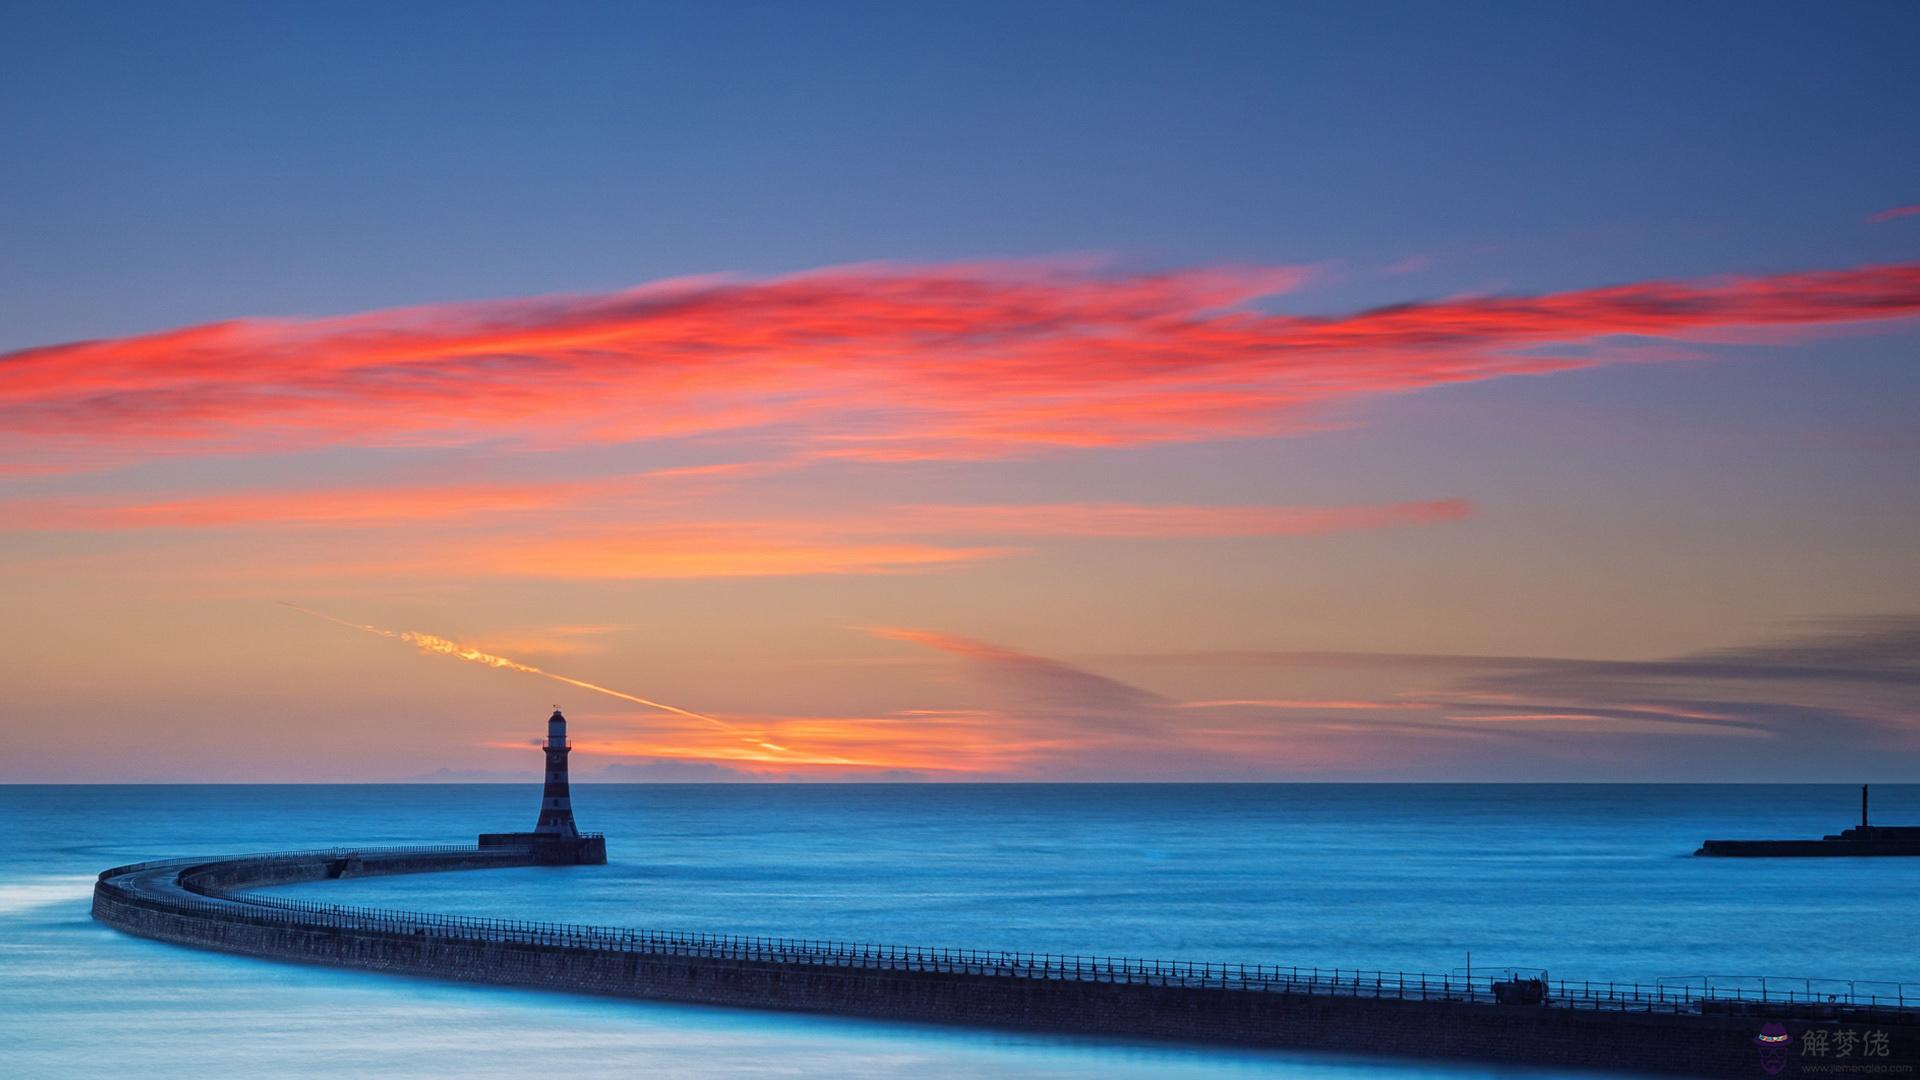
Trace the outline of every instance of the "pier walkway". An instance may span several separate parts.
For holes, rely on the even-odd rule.
[[[229,952],[467,980],[666,1000],[1133,1037],[1503,1061],[1703,1076],[1754,1076],[1759,1064],[1754,1037],[1770,1022],[1804,1043],[1807,1033],[1851,1031],[1894,1056],[1874,1061],[1894,1071],[1920,1053],[1920,985],[1807,979],[1735,979],[1695,976],[1644,984],[1550,978],[1541,972],[1427,973],[979,950],[669,931],[465,916],[336,905],[262,895],[252,888],[331,878],[532,865],[528,848],[446,846],[390,849],[342,849],[149,862],[104,871],[95,886],[94,917],[134,934]]]

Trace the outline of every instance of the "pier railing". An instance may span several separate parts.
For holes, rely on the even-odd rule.
[[[1545,972],[1500,968],[1473,975],[1232,963],[892,945],[702,932],[667,931],[347,906],[195,886],[192,892],[160,896],[122,891],[112,878],[169,866],[185,870],[246,861],[314,857],[378,860],[424,854],[488,855],[502,849],[444,846],[397,849],[332,849],[193,861],[174,859],[117,868],[102,873],[100,885],[139,903],[156,904],[183,913],[270,923],[535,946],[795,965],[938,973],[1039,980],[1068,980],[1240,991],[1313,994],[1428,1001],[1491,1002],[1512,998],[1512,984],[1538,981],[1542,1004],[1563,1008],[1648,1012],[1685,1012],[1803,1006],[1834,1010],[1920,1010],[1920,983],[1730,976],[1669,977],[1648,983],[1548,978]]]
[[[405,847],[361,848],[346,848],[338,847],[206,856],[201,865],[286,861],[307,858],[348,858],[365,855],[384,857],[424,854],[471,854],[496,850],[511,851],[516,849],[510,846],[482,849],[472,845],[414,845]],[[111,868],[100,875],[100,880],[168,866],[188,867],[196,861],[194,856],[175,856]],[[585,837],[600,837],[604,834],[581,834]]]

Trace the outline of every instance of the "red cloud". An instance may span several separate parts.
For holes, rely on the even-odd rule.
[[[1920,215],[1920,203],[1895,207],[1880,211],[1869,216],[1866,220],[1871,223],[1881,223],[1909,216]]]
[[[1014,263],[917,267],[856,266],[765,281],[671,281],[616,294],[405,309],[344,318],[229,322],[138,337],[30,349],[0,357],[0,428],[17,448],[295,449],[325,445],[460,445],[509,437],[538,447],[651,439],[757,428],[780,433],[806,454],[879,458],[1008,456],[1056,446],[1092,447],[1280,433],[1299,428],[1307,409],[1334,400],[1597,363],[1523,352],[1624,334],[1675,336],[1733,326],[1823,324],[1920,314],[1920,263],[1699,282],[1653,282],[1532,297],[1465,298],[1314,319],[1260,314],[1243,305],[1299,282],[1300,270],[1196,270],[1108,276],[1079,268]]]

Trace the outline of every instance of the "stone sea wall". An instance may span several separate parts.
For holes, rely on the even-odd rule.
[[[1812,1006],[1632,1009],[1387,997],[1144,981],[1102,981],[1098,977],[1021,975],[899,962],[864,964],[824,955],[692,955],[685,946],[651,948],[646,937],[603,938],[591,927],[572,939],[559,930],[521,935],[423,922],[424,917],[337,914],[346,909],[284,907],[236,893],[244,888],[334,877],[524,865],[534,861],[525,851],[472,851],[311,853],[239,860],[184,861],[106,872],[95,889],[94,916],[101,921],[139,936],[238,954],[478,982],[680,1002],[1067,1033],[1430,1058],[1449,1058],[1699,1076],[1763,1076],[1754,1038],[1766,1022],[1781,1023],[1801,1041],[1808,1030],[1878,1030],[1897,1056],[1875,1061],[1897,1071],[1920,1046],[1920,1026],[1910,1009],[1835,1009]]]

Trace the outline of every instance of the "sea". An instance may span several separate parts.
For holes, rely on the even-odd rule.
[[[607,867],[525,868],[310,883],[274,890],[284,895],[410,910],[850,941],[1450,974],[1512,970],[1580,980],[1783,986],[1900,983],[1920,995],[1920,859],[1743,860],[1690,857],[1703,837],[1818,837],[1858,822],[1858,788],[1833,785],[1048,785],[575,785],[581,827],[607,833]],[[0,1077],[783,1077],[1310,1078],[1314,1080],[1566,1076],[1566,1071],[1400,1061],[1355,1054],[1232,1050],[664,1004],[480,986],[226,956],[133,938],[90,921],[89,891],[98,870],[148,858],[327,847],[470,842],[476,832],[531,828],[536,785],[0,786]],[[1874,787],[1875,821],[1920,824],[1920,784]]]

